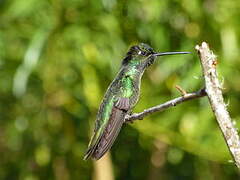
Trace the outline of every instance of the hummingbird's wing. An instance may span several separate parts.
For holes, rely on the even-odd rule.
[[[109,90],[111,93],[111,87],[107,92],[102,104],[101,105],[99,110],[100,114],[96,124],[94,134],[90,142],[89,147],[84,158],[86,161],[90,156],[97,160],[101,158],[111,147],[120,131],[126,115],[130,108],[130,99],[133,94],[133,84],[131,76],[124,76],[120,82],[122,86],[115,88],[114,96],[110,95]],[[106,100],[109,103],[105,103]]]
[[[91,155],[94,159],[98,160],[99,159],[110,149],[119,133],[122,126],[124,122],[125,117],[130,107],[129,104],[129,98],[125,98],[121,97],[113,104],[110,114],[109,119],[105,127],[102,131],[102,132],[101,136],[94,142],[92,140],[93,144],[91,142],[84,158],[84,159],[88,159]],[[93,140],[96,138],[97,134],[95,131],[93,138],[92,137]]]

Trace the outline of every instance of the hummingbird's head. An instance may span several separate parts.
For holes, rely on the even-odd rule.
[[[122,63],[124,65],[128,64],[131,61],[140,61],[153,54],[154,54],[154,52],[153,47],[152,49],[149,45],[142,43],[138,44],[140,45],[135,45],[131,47],[130,48],[128,52],[127,53],[127,54]]]
[[[142,43],[138,44],[140,45],[134,46],[137,47],[136,54],[140,56],[145,56],[145,57],[150,55],[153,54],[154,54],[154,52],[153,47],[152,49],[149,45]]]
[[[149,45],[142,43],[138,44],[140,45],[135,45],[131,47],[127,53],[126,57],[123,59],[122,64],[123,65],[127,65],[132,62],[135,63],[143,65],[145,67],[147,67],[153,63],[156,58],[156,57],[161,56],[169,55],[182,54],[189,54],[190,52],[154,52],[153,47],[152,49]]]

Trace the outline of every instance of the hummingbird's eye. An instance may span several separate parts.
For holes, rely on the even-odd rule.
[[[151,54],[145,51],[141,51],[138,53],[139,55],[148,56],[149,54]]]
[[[143,55],[144,57],[145,53],[145,52],[141,50],[140,50],[136,53],[139,55]]]

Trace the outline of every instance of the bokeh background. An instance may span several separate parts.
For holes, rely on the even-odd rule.
[[[197,90],[203,86],[203,80],[199,61],[194,49],[195,45],[203,41],[207,41],[218,56],[219,62],[218,66],[219,76],[223,83],[226,102],[236,127],[240,127],[240,113],[239,109],[240,91],[240,63],[239,59],[240,21],[240,1],[230,0],[122,0],[0,0],[0,180],[40,180],[44,179],[69,180],[86,180],[90,179],[101,180],[139,180],[143,179],[152,180],[166,179],[175,180],[234,180],[240,178],[212,113],[207,99],[203,98],[184,103],[166,111],[149,116],[143,120],[124,126],[111,151],[101,160],[97,162],[82,160],[85,151],[92,132],[97,110],[106,89],[118,70],[122,59],[130,46],[140,42],[148,43],[157,51],[192,51],[191,55],[168,56],[163,57],[147,70],[143,78],[141,98],[133,112],[139,112],[146,108],[159,104],[180,95],[174,87],[180,85],[189,92]]]

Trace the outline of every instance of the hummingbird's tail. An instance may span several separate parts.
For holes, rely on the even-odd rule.
[[[126,111],[113,107],[111,115],[108,123],[106,126],[104,131],[101,136],[98,140],[94,145],[89,147],[84,157],[84,160],[86,160],[90,157],[97,160],[101,158],[112,146],[115,140],[119,133],[122,126],[123,125],[126,114]]]

